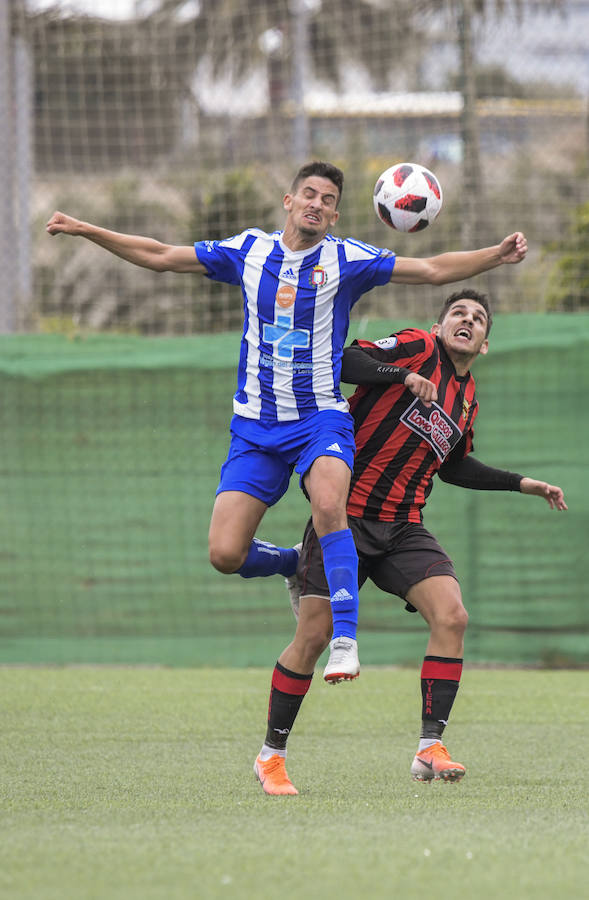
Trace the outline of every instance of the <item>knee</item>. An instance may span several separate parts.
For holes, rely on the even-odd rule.
[[[307,636],[306,644],[309,651],[315,658],[317,660],[329,644],[332,636],[333,627],[331,622],[328,627],[319,627]]]
[[[209,560],[212,566],[218,571],[224,574],[234,574],[243,564],[247,554],[236,548],[217,542],[209,541]]]
[[[300,619],[294,639],[297,650],[305,659],[310,671],[329,644],[332,637],[333,625],[329,608],[326,614],[314,616],[310,619]]]
[[[450,607],[446,608],[437,620],[437,624],[438,628],[451,632],[456,635],[464,636],[468,623],[468,614],[462,603],[456,603]]]
[[[346,529],[348,526],[345,504],[341,503],[336,496],[322,495],[317,502],[313,502],[312,517],[315,530],[318,536],[321,537],[332,532]]]

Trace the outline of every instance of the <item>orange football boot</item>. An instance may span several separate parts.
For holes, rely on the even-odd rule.
[[[270,757],[267,761],[262,761],[259,755],[256,759],[254,765],[254,772],[262,787],[266,794],[273,795],[297,795],[298,791],[291,782],[286,771],[285,764],[285,758],[277,754]]]
[[[416,754],[411,767],[411,775],[415,781],[428,782],[434,780],[442,780],[446,782],[458,782],[466,773],[465,766],[460,763],[453,762],[445,746],[440,741],[420,751]]]

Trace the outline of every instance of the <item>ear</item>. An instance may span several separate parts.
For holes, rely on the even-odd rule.
[[[430,329],[430,333],[437,336],[440,332],[441,327],[440,323],[437,323],[437,322],[432,325]]]
[[[485,356],[488,352],[489,347],[489,343],[487,339],[485,339],[480,348],[479,353]]]
[[[338,220],[340,215],[339,211],[336,210],[332,215],[331,220],[331,225],[335,225]]]
[[[288,212],[291,210],[292,206],[292,195],[288,193],[284,195],[283,202],[283,208]]]

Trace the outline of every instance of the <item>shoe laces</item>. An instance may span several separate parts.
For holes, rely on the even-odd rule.
[[[439,744],[431,745],[433,747],[427,748],[432,754],[445,759],[450,760],[451,758],[449,753],[446,747],[440,742]]]
[[[351,639],[341,638],[334,641],[330,653],[330,663],[338,663],[346,658],[348,654],[353,648],[353,644]]]
[[[285,770],[285,758],[277,754],[273,754],[268,760],[262,762],[263,769],[266,774],[275,773],[279,770]]]

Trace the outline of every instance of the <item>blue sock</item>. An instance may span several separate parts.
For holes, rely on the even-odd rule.
[[[291,548],[281,548],[267,542],[254,538],[245,561],[236,573],[244,578],[265,577],[276,574],[280,574],[286,577],[293,575],[296,571],[299,553]]]
[[[319,539],[323,554],[324,568],[330,592],[333,621],[333,637],[345,636],[356,639],[359,601],[358,594],[358,557],[351,530],[347,529],[330,533]]]

